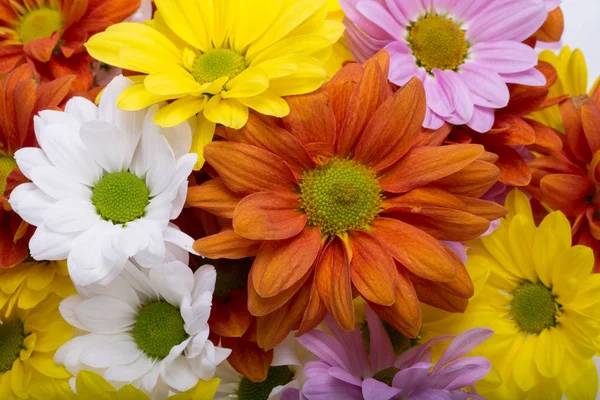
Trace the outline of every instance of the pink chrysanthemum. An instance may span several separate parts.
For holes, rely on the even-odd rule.
[[[401,87],[416,75],[424,84],[428,107],[424,124],[426,128],[439,129],[445,121],[457,125],[465,124],[479,132],[486,132],[492,127],[494,120],[494,110],[506,106],[509,99],[508,82],[534,86],[545,85],[545,78],[535,67],[538,58],[534,49],[522,43],[540,28],[548,16],[548,9],[555,5],[556,1],[527,0],[339,0],[347,16],[345,23],[347,27],[346,36],[352,53],[359,62],[363,62],[382,48],[390,53],[391,60],[389,80]]]

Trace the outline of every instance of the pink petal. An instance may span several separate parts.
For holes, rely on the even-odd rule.
[[[387,6],[389,11],[399,24],[405,27],[409,24],[407,19],[398,5],[396,0],[385,0],[385,2]]]
[[[395,398],[400,392],[400,390],[396,389],[374,379],[370,378],[364,381],[362,388],[362,393],[364,400],[389,400]]]
[[[471,92],[471,97],[475,105],[491,108],[504,108],[508,103],[510,98],[510,94],[505,82],[497,73],[489,71],[473,63],[465,63],[461,68],[459,74]]]
[[[412,54],[403,52],[405,46],[407,47],[405,43],[397,41],[389,44],[384,48],[390,54],[390,68],[388,78],[390,81],[399,86],[405,85],[412,77],[420,75],[420,69],[416,64],[416,59]]]
[[[529,70],[516,73],[504,74],[500,74],[501,78],[508,83],[513,83],[532,86],[542,86],[546,84],[546,79],[544,75],[538,70],[534,68],[529,69]]]
[[[340,5],[344,11],[347,18],[355,24],[369,36],[373,38],[382,40],[390,38],[386,31],[378,25],[378,21],[369,19],[370,18],[364,16],[358,9],[359,0],[340,0]]]
[[[479,106],[475,106],[473,115],[471,119],[466,125],[477,132],[484,133],[489,131],[492,127],[494,123],[495,118],[495,114],[493,109]]]
[[[392,386],[395,388],[401,389],[401,393],[403,397],[408,395],[412,392],[428,386],[426,382],[429,369],[432,365],[431,363],[426,363],[418,363],[411,367],[400,371],[393,377]]]
[[[329,369],[330,368],[331,368],[330,364],[327,363],[323,361],[313,361],[308,363],[307,363],[305,367],[304,368],[304,374],[308,377],[310,377],[325,373],[326,374]]]
[[[361,388],[337,379],[327,374],[320,375],[310,378],[304,385],[301,393],[311,400],[328,400],[336,398],[341,398],[351,400],[363,400]]]
[[[407,20],[412,21],[416,21],[418,16],[426,11],[423,5],[420,0],[390,0],[395,2],[395,3]]]
[[[477,0],[463,0],[455,4],[452,10],[452,15],[463,21],[467,27],[469,26],[472,21],[476,19],[479,14],[486,10],[489,4],[488,2]]]
[[[367,19],[371,21],[375,24],[382,30],[386,32],[388,35],[380,39],[390,39],[388,38],[399,40],[402,36],[403,29],[385,7],[378,2],[373,0],[362,0],[356,5],[357,10]]]
[[[546,5],[547,9],[548,12],[552,11],[561,5],[561,0],[545,0]]]
[[[456,1],[457,0],[429,0],[436,11],[437,14],[444,14],[450,12],[453,8]]]
[[[425,344],[413,347],[407,350],[398,357],[395,362],[395,367],[396,367],[402,370],[413,366],[419,363],[427,362],[431,362],[431,347],[438,343],[440,343],[454,338],[454,335],[440,335],[426,342]]]
[[[537,54],[534,49],[522,43],[507,40],[503,41],[476,43],[471,49],[472,58],[473,62],[489,70],[500,73],[513,73],[525,71],[535,67],[538,61]]]
[[[455,109],[457,104],[457,100],[455,94],[443,79],[442,74],[440,70],[434,69],[433,72],[435,76],[427,75],[424,83],[427,105],[438,115],[442,117],[449,117]]]
[[[472,117],[474,108],[474,105],[469,88],[467,87],[462,78],[455,71],[447,70],[442,72],[439,78],[441,78],[445,87],[450,91],[451,91],[456,99],[456,107],[450,118],[445,120],[456,125],[462,125],[469,121]]]
[[[343,346],[338,339],[322,331],[314,330],[303,335],[297,339],[301,345],[332,367],[340,367],[346,370],[350,370],[353,363],[354,354],[346,352]]]
[[[394,350],[390,339],[380,319],[370,307],[366,306],[365,311],[367,319],[370,336],[370,354],[371,366],[374,371],[378,371],[394,366]]]
[[[331,376],[350,384],[361,387],[362,381],[360,378],[356,377],[345,370],[341,368],[337,367],[331,367],[327,373]]]
[[[457,242],[441,241],[444,245],[448,247],[451,251],[457,255],[463,263],[464,264],[466,264],[467,260],[467,259],[466,247],[461,242]]]
[[[346,27],[345,36],[349,47],[353,55],[358,62],[364,62],[391,42],[391,40],[381,40],[375,39],[369,36],[359,28],[351,21],[347,18],[344,18],[344,23]]]
[[[494,333],[492,330],[483,328],[474,328],[466,331],[457,336],[450,344],[438,361],[436,366],[432,372],[438,371],[445,365],[457,360],[470,352],[482,343],[491,337]]]
[[[428,378],[428,383],[429,387],[433,388],[449,390],[457,390],[475,383],[485,377],[491,371],[491,364],[487,358],[474,356],[459,360],[436,372],[432,372]]]
[[[343,347],[344,353],[352,356],[350,357],[351,365],[345,370],[356,376],[370,376],[371,370],[367,353],[366,352],[361,334],[359,330],[355,330],[351,332],[343,331],[331,316],[332,315],[328,315],[325,320],[329,329]]]
[[[425,118],[423,123],[423,127],[434,130],[440,129],[444,122],[444,119],[438,115],[428,107],[427,108]]]

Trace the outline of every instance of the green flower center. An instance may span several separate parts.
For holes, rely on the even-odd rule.
[[[24,16],[16,30],[21,40],[24,44],[37,39],[47,37],[51,37],[53,33],[59,31],[62,27],[64,23],[61,13],[59,10],[48,8],[41,8],[32,10]]]
[[[4,195],[6,188],[8,175],[16,168],[17,168],[17,164],[13,157],[4,157],[0,156],[0,196]]]
[[[106,175],[97,182],[92,191],[92,202],[96,208],[101,217],[105,220],[111,221],[116,224],[124,224],[142,217],[149,202],[149,191],[144,181],[135,175],[129,172],[115,172]]]
[[[530,333],[539,333],[545,329],[556,326],[556,319],[561,306],[556,302],[556,298],[552,293],[551,289],[548,288],[542,283],[525,282],[520,284],[514,292],[512,301],[510,307],[511,314],[521,330]]]
[[[416,346],[420,343],[420,337],[418,336],[415,338],[410,338],[406,337],[400,333],[393,327],[390,324],[383,320],[381,320],[385,330],[392,344],[395,356],[398,356],[410,348]],[[361,334],[365,345],[368,352],[370,349],[370,333],[367,322],[365,321],[360,327]]]
[[[287,366],[277,366],[273,367],[270,367],[266,380],[259,382],[253,382],[244,377],[240,382],[237,393],[237,398],[240,400],[267,400],[269,395],[274,388],[281,385],[285,385],[294,379],[294,372]]]
[[[327,165],[305,172],[300,183],[301,194],[300,198],[302,210],[307,214],[309,224],[319,227],[324,235],[332,236],[354,229],[365,229],[380,212],[382,200],[382,191],[375,173],[367,167],[346,159],[333,159]]]
[[[18,358],[26,337],[23,324],[20,320],[16,320],[12,321],[8,321],[0,324],[0,375],[11,370],[14,363]]]
[[[418,65],[425,68],[430,73],[432,69],[449,70],[456,70],[465,60],[469,46],[465,38],[465,32],[452,19],[437,15],[428,15],[413,24],[408,28],[408,36],[407,40],[414,56],[416,57]]]
[[[245,58],[235,51],[227,49],[213,49],[196,57],[193,62],[191,74],[199,84],[203,84],[210,83],[220,78],[225,77],[232,79],[246,69],[248,64]]]
[[[378,372],[373,376],[373,380],[374,379],[383,383],[384,383],[389,386],[392,386],[392,382],[394,377],[400,370],[397,368],[393,367],[389,367]]]
[[[168,356],[172,348],[180,344],[189,337],[184,328],[184,321],[178,308],[164,301],[158,301],[144,306],[138,314],[138,318],[133,331],[133,335],[138,347],[150,357],[159,359],[163,359]]]

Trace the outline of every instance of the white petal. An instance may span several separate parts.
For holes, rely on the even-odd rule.
[[[150,236],[136,220],[123,226],[112,239],[112,247],[117,248],[118,253],[128,257],[132,257],[150,245]]]
[[[193,249],[194,238],[181,231],[173,224],[169,224],[169,226],[165,229],[164,234],[164,240],[167,242],[172,243],[184,249],[193,254],[199,255]]]
[[[154,115],[158,107],[157,105],[150,107],[143,122],[142,132],[132,163],[130,170],[138,176],[144,176],[150,168],[152,166],[153,160],[159,150],[157,139],[160,135],[160,127],[154,123]],[[164,154],[161,156],[168,156],[168,154]]]
[[[210,332],[210,328],[207,323],[203,328],[193,335],[192,339],[187,348],[186,355],[190,358],[196,357],[202,353],[207,343]]]
[[[81,123],[96,119],[98,118],[98,109],[96,105],[92,102],[85,98],[81,97],[74,97],[68,101],[65,107],[65,113],[70,115]]]
[[[107,296],[122,300],[131,307],[136,309],[142,305],[135,287],[131,285],[124,272],[122,275],[118,277],[109,285],[104,285],[94,284],[83,287],[77,287],[79,294],[85,298],[89,298],[97,296]]]
[[[15,152],[14,157],[21,172],[29,179],[31,179],[31,170],[36,167],[41,166],[51,166],[51,164],[43,150],[39,148],[30,147],[26,147],[18,150]]]
[[[75,307],[79,304],[85,300],[80,295],[74,295],[62,300],[59,306],[59,310],[64,320],[71,325],[81,330],[85,330],[85,326],[80,322],[75,312]]]
[[[121,276],[127,283],[129,285],[136,290],[139,296],[143,296],[140,300],[141,303],[146,303],[147,299],[155,300],[159,300],[159,294],[154,288],[150,279],[148,276],[129,261],[125,265],[125,267]]]
[[[36,167],[31,170],[31,179],[36,186],[37,186],[49,196],[55,199],[73,198],[86,199],[91,199],[92,194],[90,189],[86,186],[78,182],[68,175],[59,170],[58,168],[50,166],[39,166],[41,167]]]
[[[155,365],[155,361],[154,361],[143,353],[142,353],[136,361],[127,365],[115,366],[108,368],[104,374],[104,378],[111,381],[130,383],[140,378],[149,372]]]
[[[50,229],[60,233],[79,232],[86,230],[99,220],[100,218],[91,202],[79,199],[64,199],[56,202],[46,211],[45,225]]]
[[[198,383],[199,379],[193,372],[186,358],[181,356],[166,365],[164,369],[161,372],[161,378],[171,387],[179,391],[185,391],[190,389]]]
[[[174,153],[175,158],[179,158],[190,152],[192,141],[192,132],[190,124],[187,121],[183,123],[170,128],[166,128],[160,127],[160,133],[165,137]]]
[[[42,225],[47,211],[55,202],[55,200],[44,193],[33,183],[25,183],[18,186],[12,191],[9,202],[16,213],[27,222],[35,226],[39,226]]]
[[[125,135],[118,127],[108,122],[103,121],[93,120],[82,125],[80,132],[80,136],[85,147],[92,155],[97,163],[105,170],[109,172],[120,172],[126,170],[128,166],[126,159],[128,155],[125,142]]]
[[[156,385],[159,377],[160,372],[159,368],[154,368],[142,378],[141,387],[142,390],[147,393],[152,392]]]
[[[56,124],[64,126],[65,131],[70,131],[77,132],[81,124],[77,119],[65,112],[53,110],[42,110],[34,118],[34,129],[37,141],[41,144],[45,142],[43,137],[44,133],[44,129],[43,128],[49,125]]]
[[[87,337],[93,336],[94,340],[89,343],[89,347],[83,350],[81,354],[81,362],[92,367],[99,368],[105,368],[122,365],[127,365],[136,361],[142,352],[137,346],[132,336],[129,334],[103,335],[92,334]]]
[[[175,261],[160,267],[153,268],[149,270],[149,276],[153,283],[153,287],[157,290],[161,297],[171,304],[180,307],[181,299],[186,296],[190,297],[194,283],[194,276],[190,268],[181,262]]]
[[[82,302],[75,307],[75,313],[77,317],[85,327],[88,332],[103,334],[109,334],[122,333],[127,331],[135,324],[137,311],[128,304],[117,298],[106,296],[97,296]]]
[[[175,198],[172,202],[171,206],[172,206],[170,218],[172,220],[178,218],[182,211],[186,201],[188,189],[187,181],[180,185]]]
[[[50,230],[43,224],[38,226],[29,243],[30,251],[32,257],[37,260],[63,260],[67,258],[78,235],[74,233],[60,233]]]
[[[212,294],[214,291],[217,276],[216,271],[214,267],[210,265],[203,265],[202,267],[198,268],[194,274],[194,288],[192,294],[192,302],[195,302],[204,293],[208,293]]]
[[[224,361],[228,357],[232,350],[219,347],[215,347],[211,341],[207,341],[205,348],[202,354],[189,360],[193,371],[200,379],[207,380],[211,379],[214,375],[217,365]]]

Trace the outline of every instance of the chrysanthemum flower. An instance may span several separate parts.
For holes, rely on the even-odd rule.
[[[600,91],[599,87],[592,93],[592,97],[584,96],[573,97],[563,102],[559,107],[566,134],[564,151],[536,159],[529,163],[533,176],[531,184],[527,189],[534,197],[554,210],[560,210],[573,221],[573,235],[575,243],[589,246],[593,249],[596,257],[595,272],[600,271],[600,230],[598,186],[600,186],[598,167],[600,158]]]
[[[425,399],[483,399],[474,393],[467,393],[461,389],[472,385],[487,375],[491,367],[489,361],[482,357],[463,357],[491,336],[493,332],[488,329],[472,329],[457,336],[447,335],[438,337],[424,344],[410,348],[395,359],[392,344],[380,320],[368,306],[366,310],[368,320],[369,336],[369,353],[365,348],[360,330],[349,332],[343,332],[330,320],[328,325],[333,335],[317,330],[312,331],[297,339],[301,344],[317,356],[321,360],[307,363],[304,374],[309,378],[301,389],[302,397],[289,395],[289,398],[312,400],[334,398],[377,400],[406,399],[410,400]],[[431,349],[432,345],[453,339],[445,352],[436,363],[432,363]]]
[[[597,275],[591,275],[594,259],[591,249],[585,246],[571,246],[571,226],[562,212],[551,212],[536,228],[528,199],[522,192],[515,190],[508,196],[506,206],[510,212],[495,232],[470,244],[473,249],[469,257],[468,271],[484,271],[482,285],[471,300],[465,313],[443,316],[436,310],[438,321],[429,323],[427,327],[441,333],[453,333],[476,326],[489,327],[496,334],[477,350],[476,354],[486,357],[491,361],[494,372],[476,386],[485,397],[503,399],[532,398],[556,399],[563,394],[569,399],[595,400],[598,390],[597,370],[592,359],[599,349],[600,298],[596,295],[600,289],[600,282]]]
[[[188,125],[161,131],[153,121],[157,106],[132,113],[116,109],[116,99],[122,91],[134,84],[129,79],[121,77],[116,79],[106,88],[98,107],[84,98],[72,98],[65,107],[65,112],[43,111],[35,119],[35,132],[41,148],[24,148],[14,154],[21,171],[33,182],[19,185],[11,194],[10,203],[23,220],[38,227],[29,244],[32,257],[38,260],[58,260],[68,258],[69,274],[76,285],[85,285],[96,282],[108,283],[118,275],[129,257],[135,257],[141,262],[161,262],[165,256],[165,241],[191,250],[192,239],[178,230],[170,221],[179,215],[187,193],[187,179],[196,161],[196,154],[186,154],[191,140],[191,131]],[[162,134],[173,139],[173,149]]]
[[[417,294],[426,302],[457,310],[464,308],[473,290],[461,260],[439,240],[461,241],[477,237],[487,230],[490,221],[505,214],[500,206],[476,199],[496,182],[498,169],[487,161],[482,147],[477,145],[417,146],[425,110],[424,91],[419,81],[414,80],[392,95],[386,79],[389,59],[385,51],[362,67],[356,64],[347,65],[321,90],[313,94],[288,99],[292,104],[290,115],[282,121],[264,121],[253,113],[244,129],[223,131],[230,140],[210,143],[205,148],[206,160],[220,175],[195,189],[195,205],[232,220],[232,229],[196,241],[194,247],[199,253],[212,258],[237,258],[250,256],[258,248],[248,281],[250,312],[258,317],[258,345],[266,349],[272,348],[300,324],[300,332],[306,332],[318,324],[328,310],[345,330],[354,329],[353,290],[361,294],[384,319],[408,336],[415,336],[420,324]]]
[[[73,339],[58,350],[55,359],[75,375],[82,370],[90,369],[100,373],[110,382],[119,385],[132,384],[154,398],[166,398],[169,394],[187,391],[196,385],[200,379],[208,380],[213,377],[216,366],[228,356],[231,351],[217,347],[208,339],[209,331],[208,321],[216,276],[214,268],[205,265],[194,272],[179,259],[143,272],[129,263],[121,276],[108,286],[94,285],[81,289],[80,294],[64,300],[60,306],[61,313],[68,322],[87,334]]]
[[[423,126],[437,130],[446,121],[455,125],[467,125],[477,132],[487,132],[494,124],[494,110],[506,106],[510,97],[506,83],[518,83],[536,86],[545,84],[544,76],[534,68],[537,63],[537,54],[530,46],[520,43],[538,30],[548,15],[545,3],[541,0],[497,1],[472,1],[390,0],[384,3],[374,0],[340,0],[346,15],[346,37],[351,50],[358,61],[362,62],[382,48],[390,52],[391,64],[388,78],[400,87],[416,76],[424,84],[427,102],[427,111]]]
[[[547,19],[534,35],[535,39],[540,42],[553,43],[560,41],[564,31],[564,16],[560,6],[562,0],[544,0],[545,2],[548,13]]]
[[[105,63],[145,74],[138,79],[138,83],[120,96],[118,104],[122,109],[135,110],[166,100],[174,100],[156,114],[155,123],[168,128],[199,114],[193,149],[200,157],[198,167],[203,164],[203,146],[211,141],[216,123],[238,129],[247,122],[249,107],[263,114],[281,117],[287,115],[289,108],[282,96],[307,93],[319,88],[326,78],[324,63],[330,57],[332,44],[336,42],[343,32],[343,24],[326,20],[327,5],[325,0],[306,0],[294,2],[279,0],[244,1],[240,0],[209,2],[204,1],[156,0],[157,11],[151,24],[124,23],[115,25],[89,40],[86,46],[92,56]]]
[[[75,75],[74,89],[86,91],[90,89],[93,79],[90,64],[91,60],[83,45],[92,35],[102,31],[111,25],[122,21],[139,7],[140,0],[112,0],[90,1],[58,0],[0,0],[0,73],[8,73],[18,65],[26,62],[35,65],[38,74],[45,80],[51,80],[68,75]]]
[[[0,394],[3,400],[34,399],[42,400],[49,398],[45,394],[53,395],[58,388],[67,388],[69,375],[65,368],[53,362],[54,353],[60,346],[71,338],[73,333],[72,327],[63,320],[58,310],[58,305],[61,299],[57,295],[52,294],[30,309],[21,309],[15,302],[17,297],[13,295],[6,305],[0,307]]]
[[[73,77],[67,77],[39,85],[35,82],[31,67],[24,65],[4,77],[0,82],[0,268],[9,268],[25,260],[29,254],[25,244],[31,234],[28,230],[28,224],[22,221],[20,217],[12,211],[8,201],[8,194],[21,180],[22,175],[18,173],[17,166],[13,156],[19,148],[37,145],[33,129],[32,116],[41,110],[46,109],[56,109],[65,98],[70,90]]]

